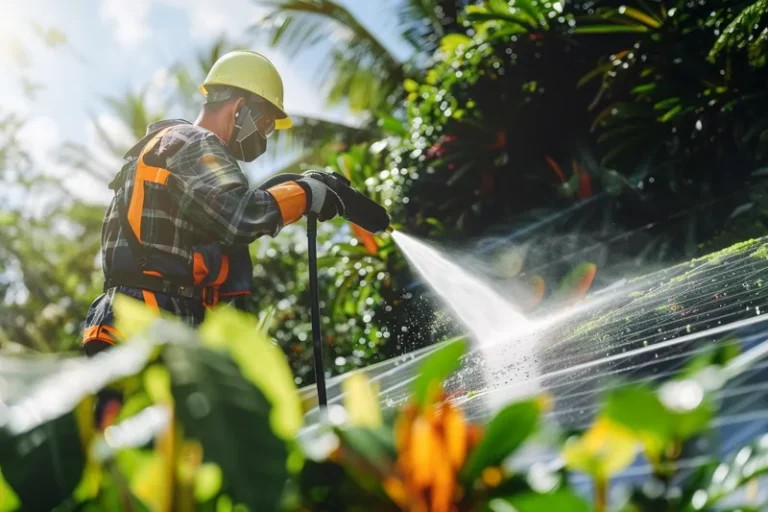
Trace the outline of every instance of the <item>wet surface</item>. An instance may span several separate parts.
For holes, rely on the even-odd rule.
[[[765,256],[768,239],[747,242],[735,248],[616,285],[595,294],[570,310],[533,318],[529,330],[501,341],[483,344],[477,341],[447,385],[469,417],[480,421],[508,402],[544,391],[553,397],[553,406],[546,421],[565,430],[588,427],[600,405],[600,398],[605,390],[633,382],[660,383],[682,370],[693,359],[719,349],[749,355],[729,376],[729,380],[715,394],[719,407],[712,434],[692,447],[685,460],[690,462],[716,442],[715,450],[725,455],[768,430],[768,360],[757,354],[768,335],[768,260]],[[421,361],[434,347],[362,370],[380,388],[382,408],[392,408],[405,401]],[[343,375],[328,382],[329,404],[341,403],[340,386]],[[316,407],[307,414],[308,430],[319,419]],[[314,388],[301,390],[307,403],[317,400]],[[534,450],[528,455],[540,460],[546,454]]]

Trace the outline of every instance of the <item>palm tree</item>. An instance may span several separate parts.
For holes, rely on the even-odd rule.
[[[67,142],[63,146],[59,155],[63,163],[86,173],[106,185],[119,169],[119,162],[135,140],[143,137],[148,125],[164,118],[167,110],[162,106],[152,106],[147,100],[149,88],[145,87],[137,93],[128,91],[123,97],[108,97],[103,100],[109,108],[109,114],[118,120],[119,126],[109,128],[100,117],[91,116],[91,122],[96,134],[97,148],[91,148],[75,143]]]
[[[320,83],[329,83],[328,100],[330,104],[346,102],[353,112],[377,113],[381,111],[391,111],[399,98],[404,78],[421,76],[441,37],[455,28],[458,13],[468,0],[403,0],[399,2],[397,15],[401,39],[411,46],[412,54],[406,61],[402,61],[369,29],[339,2],[331,0],[254,0],[258,3],[271,8],[271,12],[257,24],[257,28],[270,30],[272,44],[296,55],[322,41],[331,41],[330,57],[320,67]]]

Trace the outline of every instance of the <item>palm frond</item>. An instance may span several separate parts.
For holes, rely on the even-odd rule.
[[[139,138],[143,137],[147,126],[152,123],[160,120],[164,117],[164,112],[151,112],[146,102],[148,89],[145,89],[137,93],[129,92],[122,97],[109,97],[105,98],[105,103],[110,107],[113,112],[125,125],[134,137]]]
[[[355,100],[349,104],[353,111],[377,110],[387,102],[391,94],[402,82],[405,77],[403,65],[384,44],[347,9],[333,0],[257,0],[257,3],[271,7],[272,11],[258,23],[256,28],[270,30],[272,44],[295,55],[321,41],[332,41],[331,58],[319,66],[319,74],[327,76],[331,85],[329,89],[329,103],[336,103],[354,96]]]
[[[334,121],[317,118],[301,116],[293,116],[294,126],[289,130],[275,132],[277,139],[280,143],[290,142],[296,144],[302,144],[306,146],[318,146],[335,140],[348,144],[353,144],[364,140],[372,135],[370,128],[349,125]]]
[[[317,118],[293,116],[294,126],[289,130],[276,132],[270,142],[267,152],[267,157],[275,159],[282,155],[294,153],[298,153],[298,157],[292,165],[300,165],[306,163],[318,164],[323,160],[317,155],[324,155],[329,152],[339,150],[372,137],[372,130],[366,126],[359,127]]]
[[[178,93],[177,104],[186,115],[193,116],[195,110],[199,107],[202,100],[199,87],[216,61],[223,55],[241,46],[224,37],[220,37],[207,49],[197,54],[193,64],[179,63],[173,66],[170,71],[176,81],[176,86]]]
[[[430,54],[438,47],[440,39],[445,33],[444,21],[445,17],[441,17],[437,14],[446,12],[440,4],[448,3],[437,0],[406,0],[398,13],[398,18],[403,38],[411,44],[417,50]],[[455,4],[458,2],[450,2]]]
[[[742,10],[726,27],[716,41],[709,54],[708,58],[713,61],[726,50],[735,50],[747,48],[749,60],[752,65],[758,67],[764,65],[768,56],[768,27],[765,22],[765,15],[768,8],[768,0],[758,0]]]

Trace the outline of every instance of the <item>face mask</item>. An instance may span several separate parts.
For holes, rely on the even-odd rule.
[[[234,127],[230,141],[228,145],[234,156],[241,161],[250,162],[262,155],[267,149],[267,138],[274,132],[275,126],[274,120],[255,106],[250,106],[244,102],[237,110]]]

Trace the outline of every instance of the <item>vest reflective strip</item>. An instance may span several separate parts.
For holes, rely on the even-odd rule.
[[[117,341],[121,337],[118,330],[108,325],[96,325],[88,328],[84,331],[83,338],[83,344],[94,341],[100,341],[114,345]]]
[[[165,185],[170,174],[169,170],[158,167],[149,166],[144,162],[144,158],[147,153],[153,149],[160,139],[170,128],[170,127],[159,132],[143,149],[139,157],[128,211],[128,221],[134,233],[137,240],[141,243],[141,226],[145,195],[144,182],[150,182]]]
[[[156,297],[155,293],[147,290],[142,290],[143,298],[146,305],[151,309],[159,313],[159,308]]]

